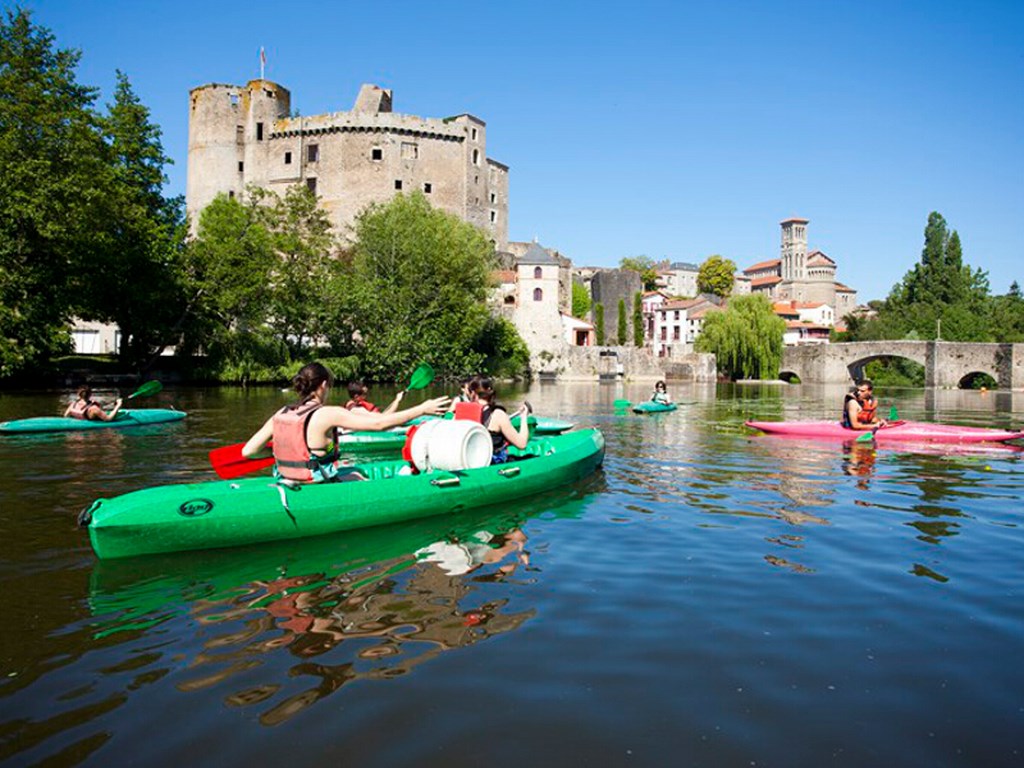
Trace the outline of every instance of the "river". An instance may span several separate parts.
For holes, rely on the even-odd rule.
[[[343,535],[240,549],[99,562],[74,519],[92,500],[156,484],[215,479],[206,457],[211,448],[245,439],[287,397],[274,389],[169,389],[139,404],[187,410],[185,421],[135,429],[30,437],[0,436],[0,617],[0,761],[6,765],[121,765],[602,766],[1007,766],[1024,764],[1024,672],[1016,659],[1024,645],[1024,470],[1020,450],[914,450],[770,438],[745,429],[743,419],[828,418],[838,413],[843,389],[805,386],[673,385],[678,412],[643,417],[613,408],[615,398],[646,398],[647,386],[536,383],[506,400],[530,399],[539,414],[601,428],[608,442],[604,468],[592,478],[505,509],[487,509]],[[1024,422],[1024,393],[882,391],[882,413],[895,403],[902,418],[1019,428]],[[60,412],[61,395],[0,394],[0,420]],[[371,393],[385,402],[393,389]]]

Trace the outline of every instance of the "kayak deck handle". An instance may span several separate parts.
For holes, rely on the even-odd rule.
[[[461,482],[460,478],[457,476],[450,476],[448,477],[431,480],[431,485],[441,488],[459,486]]]
[[[521,468],[517,466],[509,467],[498,470],[498,474],[504,477],[509,478],[514,477],[520,474]]]

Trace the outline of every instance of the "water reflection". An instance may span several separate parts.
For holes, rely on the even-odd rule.
[[[516,575],[540,571],[527,550],[527,519],[543,513],[547,519],[578,517],[584,504],[580,499],[524,506],[514,514],[485,512],[304,541],[301,546],[260,547],[242,552],[218,552],[216,558],[184,555],[96,565],[90,599],[96,637],[138,644],[171,633],[173,639],[165,650],[147,658],[144,665],[157,680],[165,674],[169,656],[200,641],[200,647],[189,655],[176,688],[183,692],[224,689],[223,700],[233,707],[260,707],[259,720],[263,725],[279,725],[355,680],[386,679],[405,674],[445,652],[473,645],[518,628],[537,614],[534,607],[512,608],[513,599],[520,603],[532,581]]]

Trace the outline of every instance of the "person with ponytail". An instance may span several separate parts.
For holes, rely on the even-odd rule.
[[[493,448],[492,464],[508,462],[508,446],[512,445],[520,449],[525,448],[529,440],[528,414],[533,410],[526,401],[518,412],[522,414],[518,431],[513,427],[509,416],[503,407],[497,403],[492,379],[483,375],[477,380],[476,397],[483,405],[481,422],[491,433]]]
[[[298,401],[279,410],[252,436],[242,449],[242,456],[254,459],[273,439],[273,455],[276,461],[275,474],[286,480],[303,483],[315,483],[354,478],[339,473],[336,434],[338,429],[369,431],[379,431],[400,425],[418,416],[443,414],[449,405],[449,397],[433,398],[413,407],[391,413],[371,413],[361,409],[349,410],[343,407],[326,405],[334,379],[331,373],[322,363],[314,362],[303,367],[292,381],[298,396]]]

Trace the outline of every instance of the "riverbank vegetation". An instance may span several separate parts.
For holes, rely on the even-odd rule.
[[[1024,298],[1017,283],[1013,283],[1005,295],[991,294],[987,273],[964,262],[961,238],[956,230],[951,230],[941,213],[931,212],[924,231],[924,244],[920,259],[892,289],[885,300],[871,303],[871,313],[864,315],[853,314],[845,318],[847,330],[834,336],[836,341],[857,341],[899,339],[1018,343],[1024,342]],[[893,386],[924,386],[923,366],[901,359],[873,361],[865,371],[878,384]],[[976,387],[991,384],[988,378],[977,377]]]
[[[344,242],[336,238],[327,215],[304,185],[290,189],[281,197],[257,187],[212,201],[190,231],[182,198],[163,195],[168,163],[158,129],[124,73],[118,73],[113,102],[99,109],[97,89],[76,82],[79,51],[58,48],[53,35],[20,9],[5,12],[0,24],[0,194],[0,379],[34,376],[71,351],[72,318],[115,324],[120,328],[118,363],[136,371],[146,370],[168,348],[193,363],[190,378],[239,382],[280,381],[311,358],[328,359],[339,375],[391,381],[405,377],[419,360],[429,360],[442,378],[478,371],[509,378],[527,373],[528,352],[512,323],[487,311],[495,249],[481,231],[455,216],[433,209],[423,195],[400,196],[364,211]]]
[[[734,380],[747,379],[777,379],[782,358],[785,321],[773,312],[771,301],[766,296],[753,294],[732,297],[724,309],[707,312],[702,331],[695,341],[695,351],[715,354],[719,374]]]

